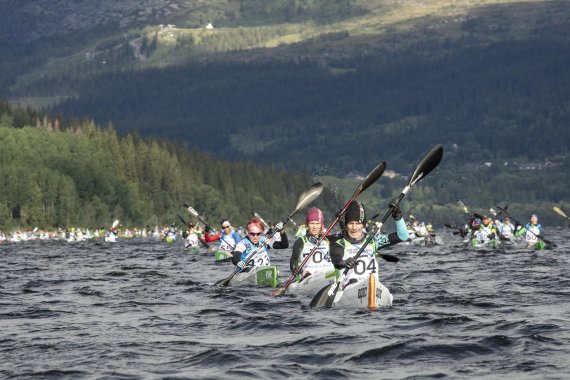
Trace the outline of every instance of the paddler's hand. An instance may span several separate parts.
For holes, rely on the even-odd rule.
[[[339,265],[340,268],[344,268],[353,269],[356,264],[356,260],[352,257],[349,258],[340,262]]]
[[[488,238],[492,240],[496,238],[496,234],[494,233],[492,233],[488,235]]]
[[[278,222],[275,226],[275,230],[278,232],[281,232],[282,231],[284,226],[283,222]]]
[[[245,268],[246,264],[244,261],[240,261],[237,263],[237,267],[243,270]]]
[[[392,210],[392,216],[395,221],[400,220],[402,217],[402,213],[399,206],[399,201],[397,198],[393,198],[389,204],[389,208],[393,209]]]
[[[298,276],[302,272],[300,267],[298,266],[294,266],[292,269],[292,275],[294,276]]]

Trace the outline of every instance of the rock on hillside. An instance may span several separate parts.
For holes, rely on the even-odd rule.
[[[180,15],[199,6],[205,0],[1,0],[0,5],[0,40],[28,42],[44,36],[66,33],[79,30],[86,30],[97,27],[113,24],[123,27],[127,27],[134,23],[152,20],[161,23],[167,21],[171,17]]]

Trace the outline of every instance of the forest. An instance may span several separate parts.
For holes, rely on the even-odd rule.
[[[359,185],[361,178],[342,178],[288,171],[254,162],[224,161],[194,149],[162,139],[142,138],[135,133],[119,134],[110,123],[103,129],[90,120],[53,120],[35,111],[16,108],[0,101],[0,229],[69,226],[96,227],[109,225],[116,217],[129,226],[149,226],[179,223],[178,214],[191,218],[182,207],[182,202],[191,204],[214,225],[225,217],[242,224],[256,211],[269,221],[281,220],[291,213],[300,193],[312,183],[322,181],[326,189],[314,205],[323,209],[329,221]],[[437,223],[459,223],[467,217],[456,204],[460,199],[474,211],[487,214],[490,207],[510,205],[510,211],[521,219],[532,212],[541,213],[543,223],[558,225],[562,222],[552,211],[552,205],[568,206],[569,160],[565,159],[556,166],[526,169],[497,163],[488,166],[461,168],[454,164],[457,154],[447,146],[443,161],[433,173],[412,190],[401,206],[406,214]],[[408,171],[394,177],[384,176],[360,197],[372,214],[385,212],[388,202],[400,193],[406,183]],[[410,155],[410,160],[419,160],[423,154]],[[304,219],[301,212],[295,219],[300,223]],[[386,157],[387,168],[392,167],[390,157]]]
[[[107,226],[117,217],[124,226],[150,226],[180,223],[177,214],[185,215],[189,221],[193,218],[182,207],[182,203],[189,203],[216,226],[223,217],[243,224],[256,210],[269,221],[289,215],[297,201],[297,196],[314,181],[306,175],[286,171],[248,162],[228,162],[165,140],[140,138],[135,134],[118,135],[111,124],[104,128],[97,127],[92,120],[78,120],[60,123],[58,119],[52,120],[33,111],[14,108],[4,102],[0,102],[0,229],[20,227]],[[326,190],[322,198],[334,199],[334,195]]]

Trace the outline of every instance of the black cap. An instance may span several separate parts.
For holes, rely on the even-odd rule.
[[[356,200],[351,202],[346,211],[345,216],[345,224],[356,221],[357,222],[364,224],[366,223],[366,215],[364,207],[360,202]]]

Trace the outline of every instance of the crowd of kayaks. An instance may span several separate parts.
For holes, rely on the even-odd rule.
[[[109,242],[134,239],[150,239],[160,242],[172,243],[178,240],[184,241],[184,252],[212,257],[217,262],[228,262],[232,260],[233,253],[210,246],[200,238],[200,244],[188,244],[188,235],[176,230],[173,226],[161,228],[155,226],[153,230],[117,228],[118,221],[109,229],[70,229],[47,232],[36,229],[28,231],[17,231],[7,236],[0,232],[0,243],[9,242],[16,243],[35,240],[55,240],[67,242],[98,240]],[[311,306],[328,301],[333,308],[366,308],[372,310],[392,304],[393,297],[388,288],[372,276],[360,280],[338,290],[336,285],[341,274],[337,269],[326,272],[318,272],[298,278],[287,288],[290,294],[311,300]],[[543,230],[529,224],[522,226],[511,226],[509,220],[492,220],[492,227],[484,216],[485,224],[478,218],[470,218],[463,227],[444,225],[454,231],[445,234],[445,243],[454,245],[459,244],[474,251],[504,249],[505,247],[526,248],[537,250],[552,248],[552,243],[548,244],[540,235]],[[275,288],[279,286],[279,271],[275,265],[254,267],[238,273],[229,280],[229,286],[264,286]],[[444,245],[444,239],[441,234],[436,234],[430,223],[420,223],[411,214],[408,218],[408,241],[400,243],[418,247],[435,247]],[[300,237],[305,233],[304,226],[300,226],[295,236]],[[196,231],[199,236],[203,236],[204,231]]]

